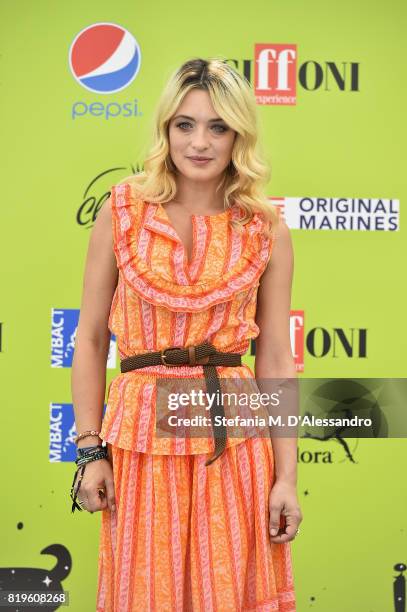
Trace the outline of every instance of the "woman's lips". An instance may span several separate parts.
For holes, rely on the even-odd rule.
[[[195,164],[200,165],[204,165],[211,161],[213,160],[210,158],[203,159],[199,159],[191,157],[188,157],[189,160]]]

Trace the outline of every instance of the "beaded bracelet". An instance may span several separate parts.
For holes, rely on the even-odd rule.
[[[93,430],[87,430],[83,432],[75,437],[74,442],[76,445],[78,442],[78,441],[86,437],[93,436],[99,436],[100,432],[101,431]]]

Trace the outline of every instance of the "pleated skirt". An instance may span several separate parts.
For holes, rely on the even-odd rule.
[[[271,438],[253,437],[226,449],[221,457],[208,467],[204,465],[210,454],[186,455],[152,455],[108,445],[113,468],[117,512],[101,511],[96,612],[295,612],[296,608],[291,555],[291,542],[277,544],[270,542],[268,499],[274,480],[274,458]]]

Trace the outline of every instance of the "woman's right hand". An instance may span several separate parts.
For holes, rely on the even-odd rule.
[[[114,484],[112,467],[108,459],[99,459],[97,460],[88,462],[85,466],[85,470],[82,479],[76,501],[81,501],[81,507],[91,513],[109,508],[113,512],[116,510]],[[102,487],[106,495],[103,496],[97,491]],[[76,491],[79,473],[74,484],[74,491]]]

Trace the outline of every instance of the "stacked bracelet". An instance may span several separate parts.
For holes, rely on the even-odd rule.
[[[93,446],[84,447],[78,448],[76,449],[77,457],[81,457],[85,454],[90,451],[93,451],[93,449],[98,449],[105,448],[101,445],[95,445]]]
[[[107,457],[107,452],[105,449],[101,449],[101,450],[90,453],[86,453],[82,456],[76,459],[75,462],[78,466],[85,464],[85,463],[99,459],[102,459]]]
[[[75,461],[78,467],[75,473],[70,492],[70,496],[73,501],[71,511],[73,513],[77,507],[81,512],[82,510],[76,501],[87,462],[108,458],[107,448],[98,445],[91,447],[85,447],[77,450],[79,456]],[[74,484],[79,471],[79,477],[76,489],[74,491]]]

